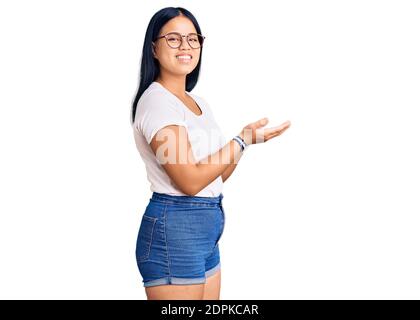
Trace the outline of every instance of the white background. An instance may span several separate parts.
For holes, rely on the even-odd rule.
[[[97,1],[7,1],[0,4],[0,122],[1,156],[0,181],[0,297],[6,299],[145,299],[145,294],[135,260],[135,244],[141,216],[151,195],[144,166],[135,146],[130,123],[131,102],[137,89],[140,58],[147,24],[154,13],[165,6],[183,6],[195,15],[206,38],[200,80],[193,92],[207,99],[226,137],[235,135],[248,123],[267,116],[271,127],[290,119],[292,126],[283,135],[264,144],[251,146],[224,187],[226,224],[220,245],[222,265],[221,299],[420,299],[419,141],[420,73],[420,4],[416,1],[107,1]]]

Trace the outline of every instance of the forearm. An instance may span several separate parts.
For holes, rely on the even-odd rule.
[[[196,163],[195,178],[193,179],[194,183],[194,189],[197,193],[213,181],[218,177],[226,172],[228,177],[235,168],[239,161],[242,155],[241,147],[237,142],[232,139],[222,148],[218,151],[210,155],[206,158]]]
[[[232,164],[222,173],[221,178],[222,176],[222,181],[225,182],[231,175],[235,169],[237,165],[238,164]]]

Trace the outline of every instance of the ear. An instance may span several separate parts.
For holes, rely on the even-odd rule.
[[[157,59],[156,52],[156,46],[154,42],[152,42],[152,50],[154,58]]]

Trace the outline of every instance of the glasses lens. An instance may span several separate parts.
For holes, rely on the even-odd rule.
[[[181,45],[182,39],[181,41],[182,37],[178,34],[174,33],[169,33],[166,38],[167,40],[168,45],[173,48],[177,48]]]
[[[202,45],[204,40],[202,36],[197,34],[190,34],[188,37],[188,41],[192,48],[200,48]]]

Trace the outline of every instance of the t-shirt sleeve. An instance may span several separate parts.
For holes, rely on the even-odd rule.
[[[160,92],[151,92],[141,100],[138,106],[139,110],[137,110],[138,114],[136,118],[136,127],[144,136],[148,144],[149,144],[156,133],[161,129],[169,125],[178,125],[188,127],[184,119],[184,115],[171,100]]]

